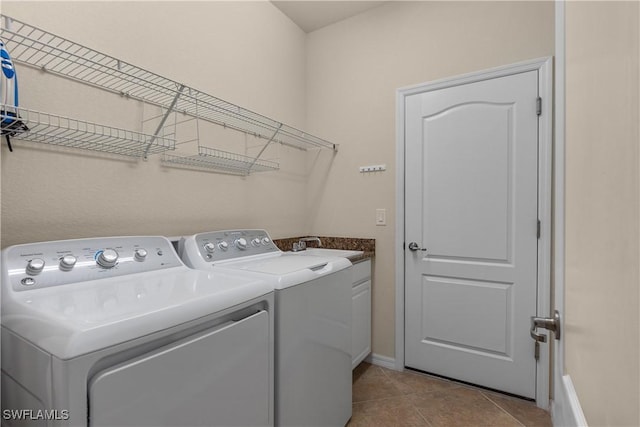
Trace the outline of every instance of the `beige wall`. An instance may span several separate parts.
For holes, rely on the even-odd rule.
[[[15,142],[13,154],[2,143],[2,246],[25,242],[92,236],[139,234],[178,235],[213,229],[244,227],[265,227],[276,237],[304,234],[305,230],[305,201],[306,177],[305,153],[277,145],[265,153],[266,158],[281,161],[281,172],[258,174],[247,178],[161,167],[158,155],[137,163],[102,158]],[[14,2],[2,1],[2,13],[27,22],[243,106],[295,126],[305,127],[305,34],[269,2]],[[139,131],[144,108],[139,103],[20,66],[21,106]],[[256,152],[256,140],[233,131],[205,129],[203,146],[229,148],[238,153]],[[181,146],[185,154],[195,154],[196,146]],[[152,114],[147,108],[144,118]]]
[[[373,318],[373,352],[383,356],[394,357],[395,302],[394,229],[396,156],[395,123],[395,91],[400,87],[534,58],[553,55],[554,7],[552,2],[391,2],[368,12],[312,33],[308,37],[307,123],[310,131],[317,131],[342,144],[335,159],[325,153],[313,158],[309,188],[308,205],[312,213],[310,229],[313,234],[337,234],[376,238],[376,251]],[[368,174],[359,173],[358,166],[386,163],[387,171]],[[375,208],[386,208],[388,226],[384,227],[375,225]]]
[[[639,336],[640,332],[639,273],[640,168],[639,163],[639,49],[639,2],[566,2],[566,300],[565,327],[566,371],[571,377],[589,424],[594,426],[615,425],[638,426],[640,422]]]

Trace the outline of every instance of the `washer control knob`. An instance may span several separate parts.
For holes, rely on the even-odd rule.
[[[241,250],[245,250],[247,247],[247,243],[246,239],[241,237],[235,240],[234,243],[237,248]]]
[[[218,247],[222,250],[224,251],[228,250],[229,244],[225,241],[221,241],[223,242],[218,243]]]
[[[271,241],[268,237],[264,237],[263,239],[262,237],[261,243],[264,245],[268,245]]]
[[[73,269],[77,261],[76,257],[72,255],[66,255],[62,257],[61,257],[59,261],[59,266],[60,270],[65,271],[69,271]]]
[[[44,268],[45,264],[44,260],[39,258],[35,258],[28,261],[26,269],[26,273],[30,275],[36,275],[42,272]]]
[[[211,242],[209,242],[204,245],[204,249],[209,253],[213,253],[215,250],[215,245]]]
[[[115,266],[118,260],[119,255],[115,250],[111,249],[105,249],[99,254],[96,260],[98,265],[104,268],[111,268]]]
[[[252,246],[256,247],[260,246],[261,240],[260,242],[260,238],[254,238],[251,242]]]
[[[134,251],[134,259],[139,262],[144,262],[148,254],[146,250],[142,248],[139,248]]]

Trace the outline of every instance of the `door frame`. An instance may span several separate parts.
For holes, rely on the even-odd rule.
[[[539,143],[538,152],[538,216],[542,225],[538,248],[537,316],[550,317],[551,307],[551,254],[552,232],[552,194],[553,80],[553,61],[551,56],[531,60],[397,89],[396,94],[396,207],[395,252],[396,256],[395,273],[395,370],[403,370],[405,366],[405,252],[404,248],[405,224],[405,98],[412,95],[436,90],[529,71],[538,71],[538,79],[539,95],[542,99],[542,111],[538,124]],[[549,410],[550,349],[551,342],[541,343],[536,375],[536,402],[538,407]]]

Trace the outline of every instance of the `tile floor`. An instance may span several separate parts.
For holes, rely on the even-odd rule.
[[[548,427],[553,426],[548,412],[537,408],[534,403],[519,399],[410,371],[398,372],[364,362],[353,371],[353,414],[348,426],[352,427],[403,426],[428,426],[432,427],[449,426],[533,426]]]

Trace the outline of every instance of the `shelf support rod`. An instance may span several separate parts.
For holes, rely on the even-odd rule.
[[[266,144],[265,144],[261,150],[253,160],[251,164],[248,166],[247,170],[247,174],[249,174],[257,161],[269,145],[271,144],[283,125],[281,122],[278,127],[273,134]]]
[[[149,149],[159,135],[164,126],[164,125],[170,114],[173,110],[185,88],[185,84],[181,84],[179,87],[177,92],[175,96],[161,120],[154,134],[151,138],[146,148],[143,156],[146,161]]]

